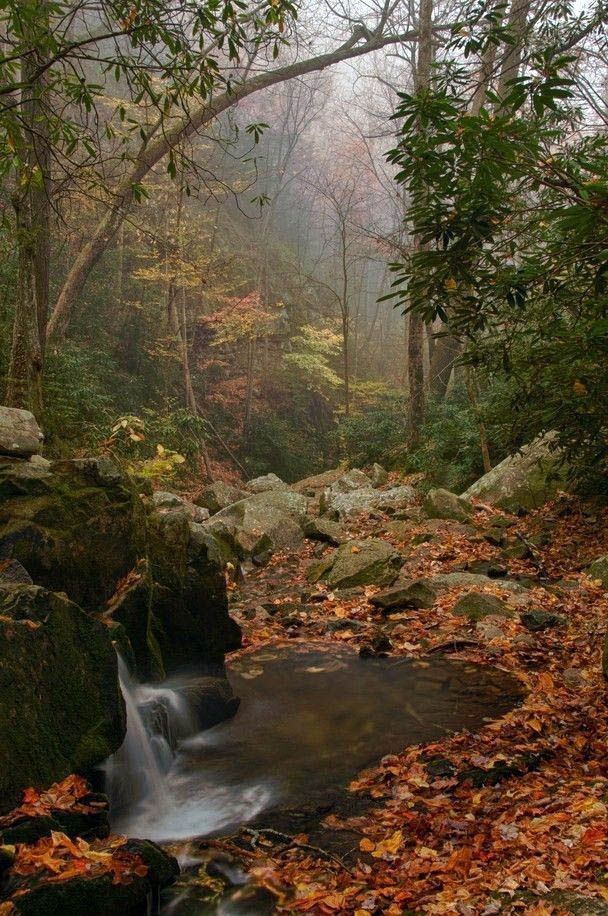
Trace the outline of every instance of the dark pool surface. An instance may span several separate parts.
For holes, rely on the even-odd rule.
[[[164,842],[224,832],[278,806],[319,803],[338,789],[345,787],[358,771],[407,745],[436,740],[458,730],[475,730],[511,709],[522,695],[515,680],[502,671],[439,658],[417,661],[395,658],[363,660],[349,650],[332,647],[330,652],[311,646],[261,650],[241,657],[229,666],[229,678],[242,703],[236,717],[183,743],[167,778],[162,800],[129,814],[116,828]]]

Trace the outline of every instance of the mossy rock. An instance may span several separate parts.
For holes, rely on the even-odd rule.
[[[30,785],[43,788],[73,772],[84,772],[102,761],[121,745],[125,731],[124,703],[118,685],[116,657],[107,628],[66,598],[38,586],[23,585],[0,589],[0,807],[8,810],[19,802],[22,789]]]
[[[601,556],[591,563],[586,572],[589,577],[595,580],[599,580],[601,584],[604,588],[608,588],[608,556]]]
[[[469,501],[445,489],[439,488],[429,491],[423,505],[423,508],[428,517],[432,519],[440,519],[453,520],[464,523],[469,522],[474,513],[474,509]]]
[[[403,558],[388,542],[375,538],[369,538],[364,540],[350,541],[340,547],[309,570],[308,575],[309,581],[324,580],[331,589],[342,589],[372,584],[379,585],[390,585],[395,579],[403,563]]]
[[[538,438],[515,454],[508,457],[473,484],[462,496],[466,498],[476,497],[509,512],[522,513],[538,508],[554,496],[566,484],[567,472],[556,444],[556,433],[549,433]]]
[[[472,592],[458,599],[453,609],[454,614],[460,616],[467,616],[470,620],[478,621],[493,615],[508,617],[514,616],[512,612],[502,600],[492,595],[478,592]]]
[[[154,645],[158,645],[163,664],[169,671],[185,666],[202,668],[209,665],[222,666],[225,653],[239,648],[241,641],[240,629],[228,614],[228,604],[223,563],[217,542],[204,525],[193,523],[181,508],[152,513],[148,520],[148,564],[150,596],[147,638],[153,637]]]
[[[113,593],[117,583],[135,565],[136,557],[143,552],[144,529],[142,504],[130,482],[108,458],[55,462],[50,469],[36,467],[26,473],[27,464],[8,459],[0,460],[0,516],[0,557],[12,558],[20,562],[36,583],[55,591],[61,591],[86,610],[99,610]]]
[[[24,894],[14,897],[13,901],[16,911],[24,916],[112,916],[146,916],[150,911],[150,902],[158,898],[159,891],[174,881],[179,874],[179,868],[175,859],[153,843],[145,840],[130,840],[124,848],[139,855],[148,867],[148,874],[144,877],[132,875],[128,884],[113,884],[111,876],[73,878],[62,882],[50,883],[33,877],[9,882],[6,888],[7,896],[15,889],[26,890]]]
[[[386,613],[403,608],[427,609],[432,608],[438,596],[438,590],[435,589],[423,579],[420,579],[398,585],[390,589],[378,593],[369,600],[371,604],[382,609]]]

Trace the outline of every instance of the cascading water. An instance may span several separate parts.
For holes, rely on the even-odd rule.
[[[132,677],[124,659],[118,654],[119,683],[125,700],[127,721],[126,737],[121,747],[104,765],[105,787],[109,798],[114,830],[133,836],[142,836],[159,841],[181,840],[216,832],[228,825],[251,819],[269,804],[270,793],[267,785],[253,784],[245,780],[240,784],[223,783],[216,772],[206,773],[204,765],[193,774],[188,765],[189,743],[213,743],[213,729],[202,732],[195,712],[196,684],[192,679],[178,679],[159,685],[139,684]]]

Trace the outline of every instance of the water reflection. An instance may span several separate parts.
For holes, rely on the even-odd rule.
[[[437,658],[422,662],[399,659],[362,659],[347,650],[324,651],[309,646],[306,650],[292,646],[245,655],[229,668],[229,677],[242,703],[235,718],[181,743],[165,783],[162,806],[141,806],[114,825],[116,829],[164,841],[224,832],[274,806],[322,803],[363,768],[409,744],[436,740],[454,731],[478,729],[484,722],[501,716],[517,702],[519,692],[516,682],[504,672]]]

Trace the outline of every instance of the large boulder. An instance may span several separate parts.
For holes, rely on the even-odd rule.
[[[304,538],[304,527],[307,516],[307,498],[290,490],[272,490],[253,495],[236,503],[213,516],[203,527],[220,544],[226,559],[242,560],[259,556],[269,551],[298,548]]]
[[[372,584],[381,586],[390,585],[396,578],[403,563],[403,557],[386,541],[375,538],[350,541],[340,547],[327,557],[310,567],[308,574],[309,581],[316,582],[322,580],[332,589],[343,589]]]
[[[36,583],[55,591],[65,592],[70,599],[87,610],[100,610],[113,593],[117,584],[134,566],[138,555],[143,554],[145,524],[143,507],[133,486],[113,462],[105,458],[55,462],[47,468],[34,463],[0,458],[0,560],[12,558],[20,562]]]
[[[364,472],[357,468],[353,468],[346,472],[334,482],[331,488],[334,493],[350,493],[363,488],[369,488],[371,485],[371,480]]]
[[[286,483],[274,473],[261,476],[247,482],[246,488],[250,493],[257,494],[273,491],[289,490],[289,485]]]
[[[443,519],[456,521],[461,523],[465,523],[469,522],[474,512],[473,507],[469,501],[445,489],[440,488],[430,490],[424,502],[423,508],[430,519]]]
[[[150,589],[150,624],[159,647],[165,668],[171,670],[184,667],[196,667],[199,671],[221,666],[225,653],[240,647],[240,629],[229,616],[224,571],[224,562],[217,543],[202,524],[193,523],[185,509],[177,508],[149,514],[147,528],[147,559]]]
[[[41,788],[76,771],[86,771],[106,758],[121,745],[125,732],[125,711],[118,684],[116,655],[107,628],[65,597],[33,585],[0,586],[0,806],[5,810],[17,804],[23,788],[30,785]]]
[[[331,487],[344,473],[344,467],[338,467],[303,479],[291,485],[291,487],[294,491],[306,496],[311,497],[317,496],[327,488]]]
[[[364,512],[381,511],[391,513],[411,506],[416,498],[416,493],[412,487],[406,485],[383,490],[374,489],[370,486],[361,488],[348,493],[336,491],[332,488],[324,492],[321,501],[321,512],[337,518],[344,517],[351,517]]]
[[[566,479],[566,470],[560,463],[560,454],[556,447],[556,433],[549,433],[538,438],[515,454],[507,458],[477,481],[462,494],[462,498],[469,499],[473,497],[511,512],[524,512],[538,508],[555,495],[558,490],[564,486]]]
[[[223,481],[215,481],[203,489],[201,493],[194,500],[195,504],[208,510],[211,515],[212,515],[250,495],[247,492]]]
[[[44,437],[32,413],[25,410],[0,406],[0,454],[26,458],[38,453],[41,449]]]
[[[239,646],[238,629],[228,616],[223,559],[217,542],[194,520],[197,507],[168,492],[142,497],[132,481],[107,457],[56,462],[48,467],[14,459],[0,459],[0,574],[10,560],[14,576],[17,562],[35,583],[65,594],[87,612],[104,615],[106,622],[122,625],[111,630],[126,657],[135,661],[137,675],[143,679],[161,679],[168,669],[185,666],[201,671],[222,664],[224,652]]]

